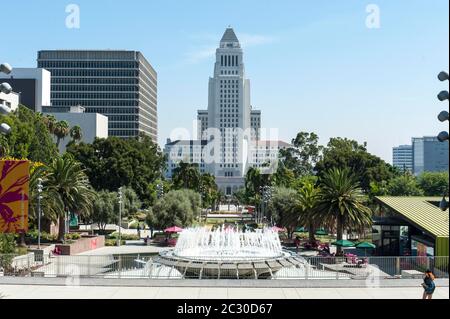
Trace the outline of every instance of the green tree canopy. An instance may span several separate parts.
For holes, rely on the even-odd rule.
[[[172,181],[174,189],[183,189],[183,188],[187,189],[198,190],[200,185],[201,179],[201,174],[199,169],[198,164],[193,163],[189,163],[181,161],[173,171]]]
[[[163,197],[157,200],[149,213],[150,214],[147,218],[148,225],[157,225],[162,229],[176,225],[176,226],[183,227],[191,226],[200,213],[201,207],[201,200],[200,195],[192,190],[186,189],[180,190],[173,190],[164,195]]]
[[[425,172],[420,174],[418,178],[418,183],[420,187],[423,191],[425,196],[441,196],[448,193],[449,189],[449,172]]]
[[[298,226],[300,218],[299,199],[297,192],[295,190],[283,187],[275,187],[270,201],[268,206],[268,210],[272,218],[276,223],[278,225],[282,227],[286,227],[288,232],[288,236],[291,237],[296,227]]]
[[[0,156],[9,156],[17,158],[26,158],[32,161],[49,164],[58,153],[58,151],[53,141],[51,133],[45,123],[44,117],[39,113],[35,113],[23,105],[19,105],[18,109],[7,115],[0,115],[0,122],[4,122],[11,126],[11,133],[7,135],[0,135],[1,148],[2,152]]]
[[[213,205],[218,201],[219,197],[219,191],[214,176],[208,173],[206,173],[201,175],[199,191],[202,197],[202,206],[206,208],[207,207],[215,206]]]
[[[118,224],[118,212],[116,203],[117,201],[117,193],[105,191],[104,190],[97,193],[97,200],[93,204],[92,213],[90,216],[90,220],[98,225],[99,229],[104,231],[108,223]]]
[[[327,171],[335,168],[344,169],[348,168],[359,181],[361,189],[368,194],[370,191],[370,182],[376,182],[387,181],[399,174],[397,170],[389,164],[385,162],[377,156],[368,153],[365,145],[361,145],[356,141],[343,138],[331,138],[323,152],[323,157],[316,165],[316,170],[319,177],[323,177]]]
[[[386,190],[388,195],[393,196],[423,196],[424,192],[420,188],[416,178],[408,173],[403,175],[399,176],[392,179],[388,182]]]
[[[106,139],[101,139],[97,138],[92,144],[82,143],[68,145],[67,152],[73,155],[84,167],[92,185],[97,190],[102,190],[117,191],[120,186],[130,186],[136,193],[145,206],[151,205],[154,199],[151,192],[152,184],[157,180],[162,178],[162,173],[165,166],[165,159],[157,145],[153,143],[149,137],[145,136],[140,136],[139,138],[126,140],[115,137],[109,137]]]
[[[311,133],[305,132],[299,132],[295,138],[291,140],[292,147],[280,150],[280,157],[284,167],[294,173],[296,177],[312,174],[315,164],[320,160],[323,147],[317,144],[319,139],[318,135],[312,132]]]

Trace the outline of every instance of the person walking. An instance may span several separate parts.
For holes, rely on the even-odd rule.
[[[432,296],[436,287],[434,281],[435,277],[431,270],[427,270],[425,273],[425,275],[423,281],[422,286],[424,289],[423,295],[423,299],[432,299]]]

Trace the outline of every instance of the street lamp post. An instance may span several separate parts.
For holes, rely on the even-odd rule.
[[[446,194],[444,194],[442,199],[439,204],[439,206],[442,211],[446,211],[449,207],[449,203],[446,199],[446,197],[445,199]]]
[[[444,111],[440,112],[438,116],[438,120],[441,122],[449,121],[449,112],[444,110]],[[437,137],[440,142],[444,142],[449,140],[449,134],[447,131],[443,131],[439,133]],[[439,100],[443,102],[444,101],[449,100],[449,92],[447,91],[441,91],[437,96]],[[449,79],[449,73],[443,71],[439,73],[438,78],[441,82],[450,80]]]
[[[119,202],[118,200],[119,206],[119,235],[118,244],[116,245],[120,246],[121,244],[121,229],[122,205],[122,197],[123,199],[122,187],[119,187],[118,192],[118,196]]]
[[[42,248],[41,247],[41,201],[42,197],[41,194],[43,190],[42,179],[43,178],[38,178],[38,183],[37,187],[38,195],[38,235],[38,249]]]
[[[4,82],[5,83],[0,83],[0,92],[3,93],[8,94],[12,92],[12,88],[11,87],[8,83]],[[12,70],[12,68],[9,64],[5,63],[1,64],[0,65],[0,73],[10,74]],[[4,123],[0,123],[0,133],[5,135],[10,133],[11,132],[11,128],[8,124]],[[10,113],[11,109],[5,105],[1,104],[3,105],[0,105],[0,114],[4,114],[5,115]]]
[[[162,197],[164,193],[164,186],[162,184],[158,184],[156,185],[157,193],[157,197],[158,199]]]
[[[265,217],[267,221],[266,211],[266,207],[267,203],[271,200],[273,187],[267,185],[265,186],[261,186],[260,189],[262,196],[261,215],[259,218],[260,221],[263,221]]]

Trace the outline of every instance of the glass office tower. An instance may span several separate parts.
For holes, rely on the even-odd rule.
[[[108,135],[124,138],[136,137],[141,133],[148,135],[157,143],[157,73],[143,55],[138,51],[110,50],[43,50],[38,52],[37,64],[39,68],[45,68],[51,72],[51,99],[52,107],[61,110],[69,110],[71,106],[82,105],[89,113],[99,113],[108,116]]]

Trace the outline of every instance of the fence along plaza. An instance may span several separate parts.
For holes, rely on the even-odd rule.
[[[430,269],[440,278],[448,278],[449,257],[422,257],[418,256],[398,257],[365,257],[363,263],[355,262],[354,258],[342,257],[302,257],[295,253],[283,249],[276,231],[268,228],[255,231],[243,231],[229,227],[222,227],[212,230],[201,227],[185,229],[181,234],[174,249],[163,250],[157,256],[123,255],[83,256],[52,256],[29,254],[24,256],[0,255],[0,275],[58,277],[77,276],[84,277],[107,278],[202,279],[366,279],[371,277],[386,278],[420,278],[426,269]]]

